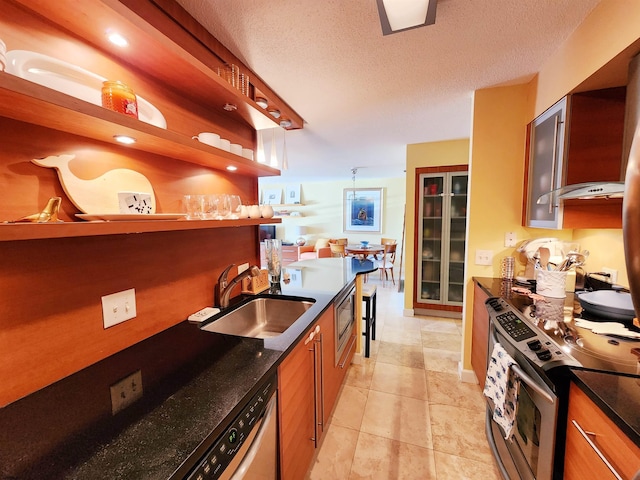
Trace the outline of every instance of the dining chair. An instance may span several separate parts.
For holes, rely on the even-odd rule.
[[[331,256],[334,257],[344,257],[345,255],[345,245],[343,244],[338,244],[330,243],[331,252]]]
[[[388,282],[388,272],[391,272],[392,283],[395,285],[394,275],[393,271],[396,254],[397,243],[387,243],[383,245],[384,249],[384,253],[381,260],[377,261],[377,265],[380,272],[380,275],[384,288],[385,284],[385,278]],[[384,278],[382,277],[384,272]]]
[[[388,238],[381,238],[380,244],[381,243],[382,245],[389,244],[396,244],[397,242],[397,240],[396,239]]]

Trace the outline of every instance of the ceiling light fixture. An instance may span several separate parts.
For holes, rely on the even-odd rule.
[[[136,143],[136,139],[133,137],[128,136],[124,135],[114,135],[113,137],[117,142],[128,145]]]
[[[272,109],[268,110],[268,112],[271,116],[277,119],[280,118],[281,114],[281,113],[279,110],[275,109]]]
[[[268,100],[262,97],[256,97],[255,101],[257,105],[264,109],[266,109],[268,105]]]
[[[380,18],[383,34],[384,36],[428,25],[435,23],[436,7],[436,0],[376,0]]]
[[[235,166],[230,165],[226,167],[226,171],[227,170],[232,172],[237,170],[237,167]]]
[[[291,127],[292,123],[291,120],[282,118],[279,122],[279,126],[285,129]]]
[[[109,41],[117,46],[122,47],[127,47],[129,44],[128,40],[121,34],[115,31],[107,31],[106,34]]]

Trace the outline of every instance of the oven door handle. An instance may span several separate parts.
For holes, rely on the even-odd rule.
[[[549,393],[539,386],[537,382],[532,378],[516,363],[511,366],[514,373],[519,376],[522,382],[523,382],[533,390],[544,398],[548,402],[552,404],[552,405],[556,403],[557,398]],[[490,330],[493,340],[495,344],[500,344],[499,340],[497,336],[496,329],[491,321]]]

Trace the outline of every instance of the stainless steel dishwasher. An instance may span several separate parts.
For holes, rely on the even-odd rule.
[[[276,376],[267,381],[229,424],[225,431],[212,445],[193,471],[187,476],[188,480],[207,480],[212,479],[237,480],[241,479],[252,480],[269,480],[277,478],[277,411]]]

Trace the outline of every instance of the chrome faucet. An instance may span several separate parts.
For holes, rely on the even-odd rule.
[[[236,264],[231,264],[220,274],[216,288],[216,295],[218,298],[218,306],[222,309],[228,308],[229,304],[230,295],[234,287],[243,279],[250,276],[252,277],[256,277],[260,275],[260,270],[257,266],[253,266],[239,274],[228,282],[228,273]]]

